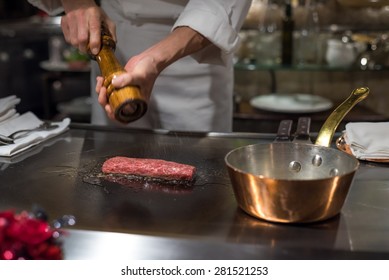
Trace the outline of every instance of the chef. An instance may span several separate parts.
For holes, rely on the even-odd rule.
[[[100,45],[100,27],[101,21],[106,25],[117,42],[115,54],[127,72],[113,79],[112,84],[116,87],[131,85],[139,86],[143,95],[149,98],[148,111],[144,117],[128,125],[132,127],[188,131],[209,131],[228,132],[232,130],[233,98],[233,54],[239,44],[238,32],[241,27],[250,6],[252,0],[101,0],[99,6],[92,0],[27,0],[32,4],[52,15],[65,12],[61,22],[62,28],[66,41],[85,52],[89,43],[91,51],[97,55]],[[113,115],[105,96],[105,90],[97,63],[93,63],[91,73],[93,102],[91,119],[93,124],[114,124]]]

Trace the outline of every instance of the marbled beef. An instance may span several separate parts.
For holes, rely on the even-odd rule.
[[[103,164],[102,169],[103,173],[117,174],[132,175],[144,177],[157,178],[163,180],[190,181],[194,179],[196,169],[194,166],[158,159],[131,158],[127,157],[118,156],[106,160]]]

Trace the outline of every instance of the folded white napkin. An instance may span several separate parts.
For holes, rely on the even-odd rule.
[[[66,118],[60,122],[51,123],[59,126],[55,129],[49,130],[34,131],[14,140],[15,144],[0,145],[0,156],[9,157],[19,153],[25,150],[59,134],[67,130],[70,123],[70,118]],[[21,115],[0,123],[0,133],[7,136],[16,131],[24,129],[31,129],[39,127],[44,121],[41,120],[31,112],[28,112]]]
[[[9,119],[19,116],[19,113],[15,110],[17,109],[11,109],[7,111],[2,115],[0,115],[0,123]]]
[[[389,159],[389,122],[357,122],[353,123],[347,123],[345,129],[344,137],[346,142],[351,150],[354,156],[360,159]]]
[[[2,98],[0,98],[0,122],[2,122],[10,118],[17,116],[18,114],[15,108],[16,105],[20,103],[20,98],[18,98],[14,95],[13,95]]]

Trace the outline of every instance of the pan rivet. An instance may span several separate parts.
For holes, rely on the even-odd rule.
[[[301,170],[301,165],[300,163],[296,161],[292,161],[291,163],[290,161],[289,168],[290,170],[296,172],[300,172]]]
[[[330,171],[329,175],[332,177],[340,175],[339,174],[339,170],[336,168],[332,168]]]
[[[321,156],[317,155],[315,155],[312,160],[312,164],[315,166],[319,166],[322,164],[322,160],[323,161]]]

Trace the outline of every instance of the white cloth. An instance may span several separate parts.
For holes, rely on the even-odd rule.
[[[389,122],[356,122],[354,123],[347,123],[345,127],[344,137],[347,145],[348,144],[354,156],[360,159],[389,159]]]
[[[4,145],[0,145],[0,156],[5,157],[9,157],[13,156],[34,146],[44,141],[62,133],[67,130],[70,123],[70,118],[66,118],[60,122],[54,122],[52,123],[58,125],[58,127],[51,130],[37,131],[29,133],[22,137],[15,139],[13,144]],[[32,129],[37,127],[43,123],[40,119],[35,116],[32,112],[27,112],[19,116],[0,123],[0,134],[5,135],[9,135],[14,132],[23,129]]]
[[[19,113],[15,110],[17,109],[11,108],[13,109],[10,109],[2,115],[0,117],[0,123],[9,119],[19,116]]]
[[[13,117],[17,116],[18,114],[15,108],[16,105],[20,103],[20,98],[16,97],[15,95],[11,95],[3,98],[0,98],[0,123],[4,121]]]
[[[209,39],[214,44],[191,56],[179,60],[164,70],[155,83],[147,114],[139,120],[129,125],[133,127],[174,130],[193,131],[213,131],[228,132],[232,130],[233,107],[233,53],[239,45],[238,32],[244,20],[250,6],[251,0],[128,0],[101,0],[101,6],[116,24],[118,43],[116,47],[116,54],[121,64],[125,65],[129,58],[141,52],[168,35],[171,30],[178,26],[189,26]],[[92,109],[92,124],[112,124],[106,117],[105,113],[97,101],[95,90],[95,76],[101,74],[96,63],[92,63],[91,87],[93,104]],[[40,8],[49,7],[56,12],[59,5],[54,5],[56,0],[28,0]]]

